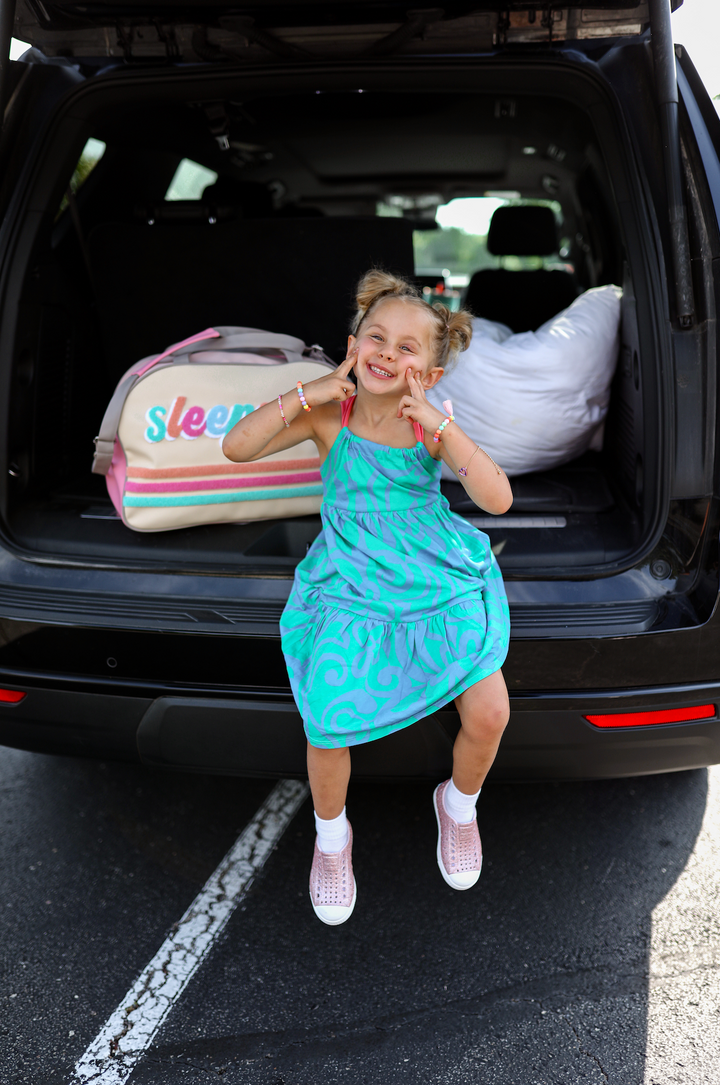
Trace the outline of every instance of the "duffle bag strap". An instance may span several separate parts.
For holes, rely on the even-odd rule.
[[[133,373],[124,380],[118,387],[109,403],[102,421],[99,434],[94,438],[95,450],[92,467],[92,473],[107,475],[112,461],[117,432],[123,407],[128,394],[138,379],[138,373]]]

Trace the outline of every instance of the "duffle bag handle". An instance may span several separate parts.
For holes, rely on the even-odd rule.
[[[188,356],[206,349],[229,351],[242,349],[249,352],[259,348],[278,350],[284,354],[288,362],[301,360],[305,357],[324,362],[335,368],[336,363],[323,352],[322,348],[315,344],[307,350],[303,341],[291,336],[250,328],[240,328],[229,326],[218,326],[204,331],[173,345],[162,353],[149,359],[120,383],[109,403],[102,421],[99,434],[94,438],[95,450],[91,472],[106,476],[112,463],[116,437],[125,400],[135,384],[159,363],[173,364],[177,363],[184,364],[190,360]]]
[[[171,346],[161,354],[150,359],[135,372],[139,379],[161,362],[177,363],[191,355],[208,348],[223,351],[251,350],[260,348],[277,350],[285,354],[288,361],[301,360],[305,347],[303,341],[285,334],[268,332],[261,329],[228,327],[211,328]],[[311,352],[317,349],[314,345]]]

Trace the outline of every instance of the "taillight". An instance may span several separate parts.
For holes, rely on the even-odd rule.
[[[13,704],[18,703],[24,699],[27,693],[21,691],[5,689],[0,689],[0,703]]]
[[[650,711],[622,713],[585,715],[585,718],[595,726],[603,728],[634,727],[642,727],[674,723],[696,721],[712,718],[716,715],[716,707],[712,704],[698,706]]]

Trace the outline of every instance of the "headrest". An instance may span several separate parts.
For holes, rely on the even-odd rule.
[[[545,256],[555,254],[558,250],[557,230],[554,213],[549,207],[537,206],[507,206],[498,208],[492,216],[487,241],[487,248],[491,254],[499,256],[511,255],[518,256]]]
[[[202,194],[202,202],[214,206],[235,206],[242,209],[242,218],[260,218],[271,217],[273,213],[273,204],[272,195],[266,186],[257,182],[241,181],[228,176],[220,176],[213,184],[206,186]]]

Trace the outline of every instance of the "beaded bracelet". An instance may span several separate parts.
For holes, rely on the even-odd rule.
[[[436,431],[433,437],[433,441],[437,443],[441,440],[442,432],[447,426],[450,422],[454,421],[454,415],[450,415],[445,418]]]
[[[281,415],[284,423],[287,428],[291,425],[287,420],[284,411],[282,401],[282,393],[278,397],[278,403]]]
[[[433,441],[437,444],[440,440],[444,430],[450,422],[454,421],[454,416],[452,403],[450,399],[449,399],[442,402],[443,409],[447,411],[447,416],[439,426],[433,437]]]
[[[304,411],[309,411],[312,409],[307,403],[304,395],[302,382],[298,380],[297,385],[298,394]]]

